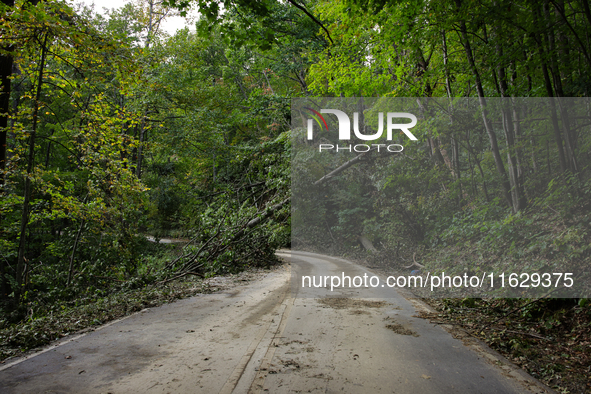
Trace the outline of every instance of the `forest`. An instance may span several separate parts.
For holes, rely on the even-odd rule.
[[[69,333],[113,318],[113,302],[127,314],[159,298],[175,298],[176,282],[274,265],[276,249],[291,247],[337,255],[399,271],[412,264],[426,270],[480,260],[508,272],[523,268],[578,272],[580,292],[570,297],[480,299],[469,297],[437,301],[441,310],[464,322],[476,308],[484,315],[512,313],[520,330],[554,333],[565,356],[548,363],[530,362],[533,337],[483,332],[482,339],[522,360],[521,364],[548,381],[559,381],[572,367],[577,382],[574,392],[591,384],[576,368],[590,364],[589,268],[591,259],[591,12],[588,0],[391,0],[219,0],[138,0],[102,14],[89,7],[58,0],[3,0],[0,6],[0,336],[2,359]],[[418,143],[406,146],[405,153],[375,160],[366,155],[328,181],[325,176],[354,157],[343,156],[302,167],[312,154],[296,149],[302,113],[293,111],[292,100],[315,98],[438,98],[458,107],[463,98],[482,104],[488,99],[551,98],[545,113],[551,127],[512,127],[527,116],[514,110],[503,128],[482,117],[448,113],[450,122],[433,123],[417,132]],[[185,15],[191,7],[200,13],[194,28],[167,34],[160,25],[170,15]],[[307,200],[307,217],[298,216],[291,206],[292,181],[300,189],[322,194],[322,198]],[[162,238],[182,238],[182,246],[150,242]],[[359,202],[360,189],[373,199]],[[292,180],[293,168],[306,169]],[[80,319],[80,307],[93,309]]]

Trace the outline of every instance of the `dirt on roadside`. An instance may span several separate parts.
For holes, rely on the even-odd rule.
[[[146,308],[151,308],[199,294],[224,291],[241,284],[247,283],[258,279],[270,272],[283,268],[282,264],[267,268],[250,268],[240,273],[203,279],[195,277],[187,277],[161,285],[151,285],[137,289],[117,291],[101,298],[76,300],[58,305],[40,316],[32,315],[30,319],[14,324],[0,326],[0,365],[12,358],[34,353],[41,347],[47,345],[53,341],[80,333],[94,330],[98,327],[109,322],[138,312]]]

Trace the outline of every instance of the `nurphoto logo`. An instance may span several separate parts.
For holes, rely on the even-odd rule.
[[[336,116],[338,121],[339,127],[338,132],[339,140],[346,141],[351,139],[351,122],[349,116],[343,111],[335,109],[321,109],[320,112],[308,107],[303,108],[311,112],[312,119],[307,119],[307,140],[313,140],[314,130],[314,120],[322,130],[323,127],[328,131],[328,125],[322,114],[332,114]],[[386,115],[386,140],[391,142],[393,134],[393,130],[400,130],[411,140],[417,141],[417,138],[408,130],[417,124],[417,120],[416,116],[410,113],[402,112],[388,112]],[[336,149],[337,152],[343,150],[359,152],[366,152],[373,148],[379,151],[381,147],[386,147],[387,151],[392,152],[402,152],[404,146],[397,144],[372,144],[372,146],[366,144],[350,145],[342,147],[331,144],[319,144],[319,151]],[[378,112],[378,130],[373,134],[367,135],[361,133],[359,126],[359,112],[353,112],[353,131],[356,138],[366,141],[374,141],[382,138],[384,127],[384,112]],[[394,123],[394,119],[404,119],[411,119],[410,123]]]

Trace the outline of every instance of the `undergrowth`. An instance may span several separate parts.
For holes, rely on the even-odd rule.
[[[450,323],[465,330],[473,336],[482,340],[545,384],[562,393],[586,393],[591,391],[591,305],[585,301],[578,301],[574,299],[485,299],[466,298],[460,299],[425,300],[439,312],[421,316],[437,323]]]
[[[591,191],[589,183],[582,185],[572,178],[570,181],[550,182],[546,191],[530,201],[528,208],[517,213],[512,213],[496,204],[468,207],[448,220],[437,224],[420,252],[422,260],[432,275],[445,271],[446,275],[467,273],[479,275],[483,273],[540,273],[544,272],[557,273],[571,272],[576,279],[577,290],[572,292],[584,296],[591,296],[589,269],[591,265]],[[524,296],[520,294],[508,292],[501,293],[497,290],[487,295],[502,296]],[[549,291],[539,286],[540,295]],[[536,293],[530,288],[527,297]]]
[[[145,308],[157,306],[181,298],[193,295],[207,290],[202,287],[202,281],[197,279],[189,279],[182,281],[172,282],[161,286],[147,285],[141,288],[120,290],[104,296],[80,298],[69,301],[56,302],[47,308],[28,309],[28,318],[12,324],[5,319],[0,322],[0,360],[20,354],[25,351],[38,347],[86,328],[97,327],[107,322],[141,310]]]
[[[26,318],[11,322],[7,313],[0,318],[0,364],[8,358],[20,355],[29,350],[48,344],[52,341],[65,337],[72,334],[95,328],[108,322],[128,315],[146,308],[155,307],[175,300],[192,296],[196,294],[213,292],[219,290],[218,285],[208,279],[204,279],[194,276],[187,276],[181,279],[164,283],[160,282],[141,283],[135,278],[120,283],[93,295],[88,294],[65,301],[55,301],[50,304],[27,304]],[[259,268],[243,266],[244,271],[230,276],[247,276],[252,272],[256,272]]]

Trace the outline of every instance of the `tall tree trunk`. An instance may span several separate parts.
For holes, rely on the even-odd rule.
[[[140,125],[139,132],[139,143],[137,149],[137,156],[136,169],[135,167],[136,173],[136,177],[141,179],[143,160],[143,150],[145,139],[146,134],[146,130],[145,126],[146,122],[147,111],[145,111]]]
[[[147,104],[146,104],[139,131],[139,142],[137,150],[137,159],[136,166],[135,170],[137,178],[141,178],[144,154],[143,149],[146,138],[146,122],[148,110]],[[148,14],[149,12],[148,30],[145,45],[145,49],[148,50],[150,46],[154,32],[154,0],[149,0],[149,7]]]
[[[542,34],[535,32],[531,36],[537,44],[538,54],[541,61],[541,66],[547,97],[555,97],[554,91],[548,70],[547,57],[552,57],[552,53],[548,56],[544,48],[544,43],[550,49],[549,34]],[[561,172],[565,172],[567,170],[566,157],[564,152],[562,136],[558,123],[557,113],[554,99],[550,99],[549,101],[555,141],[556,143],[559,156],[559,163]],[[542,17],[540,10],[536,9],[533,15],[535,25],[539,25],[539,21]],[[546,28],[548,29],[548,23]]]
[[[548,46],[549,50],[550,68],[552,74],[554,85],[554,90],[558,98],[565,97],[563,89],[560,68],[556,59],[557,51],[555,43],[555,36],[553,26],[553,20],[549,8],[548,2],[545,2],[543,9],[546,25]],[[570,122],[568,116],[568,110],[559,99],[558,104],[563,127],[565,158],[565,168],[574,173],[578,173],[578,166],[575,154],[574,138],[571,131]],[[555,113],[556,109],[554,100],[550,98],[551,104],[551,110]],[[558,128],[558,124],[553,113],[553,122],[555,129],[555,133]]]
[[[70,257],[68,273],[67,282],[66,286],[69,287],[71,283],[73,277],[74,265],[74,260],[77,249],[85,222],[83,217],[77,232],[73,246],[71,255]],[[89,194],[87,194],[83,200],[83,204],[86,204]]]
[[[521,123],[522,113],[523,108],[518,106],[518,101],[513,97],[511,100],[512,110],[513,108],[513,115],[516,147],[515,154],[516,152],[517,172],[521,183],[523,186],[524,172],[522,164],[523,160],[523,136]],[[511,82],[515,85],[517,83],[517,79],[516,72],[514,71],[511,78]],[[514,68],[515,64],[512,64],[513,69]]]
[[[474,179],[474,167],[472,164],[471,160],[471,156],[472,155],[468,154],[467,159],[468,166],[470,171],[470,183],[472,194],[475,198],[477,195],[477,190],[476,183]]]
[[[1,79],[0,102],[0,194],[5,181],[5,173],[7,153],[7,140],[8,124],[10,108],[11,81],[13,62],[13,57],[3,52],[0,55],[0,75]],[[9,51],[12,49],[8,47],[2,47],[2,51]],[[14,1],[10,4],[5,1],[3,3],[8,5],[14,5]]]
[[[7,53],[11,51],[11,47],[2,46],[0,54],[0,83],[1,87],[0,92],[0,196],[4,195],[5,174],[7,155],[7,138],[10,107],[11,79],[13,63],[13,57]],[[0,300],[5,301],[10,293],[10,287],[5,277],[6,271],[6,263],[4,259],[0,259]],[[14,7],[14,0],[2,0],[4,5],[10,7]],[[0,226],[2,221],[2,217],[0,213]]]
[[[565,97],[562,84],[561,71],[557,61],[557,55],[558,51],[556,47],[556,40],[554,30],[554,21],[550,13],[550,7],[549,2],[545,2],[543,9],[546,22],[550,64],[554,82],[554,88],[557,97],[561,98]],[[571,129],[568,110],[559,98],[558,103],[561,120],[563,127],[566,167],[572,172],[576,174],[579,172],[575,152],[575,139]],[[586,58],[589,63],[589,57],[585,51]],[[555,7],[556,12],[559,13],[558,7]]]
[[[446,90],[449,101],[450,121],[453,125],[453,104],[452,100],[453,96],[452,91],[448,65],[448,55],[446,37],[445,32],[442,30],[442,40],[443,58],[446,83]],[[463,197],[463,190],[461,180],[460,160],[459,145],[457,139],[452,134],[451,139],[453,172],[459,184],[460,192],[458,200],[458,205],[461,205]]]
[[[553,21],[549,11],[549,7],[547,1],[543,7],[544,14],[546,25],[546,36],[548,48],[548,57],[550,61],[550,68],[552,75],[554,87],[555,92],[557,97],[564,97],[561,76],[560,71],[557,60],[557,53],[555,45],[554,21]]]
[[[466,23],[462,20],[460,23],[460,29],[464,48],[472,72],[475,79],[478,97],[485,129],[488,135],[497,171],[501,179],[502,191],[503,196],[510,207],[513,207],[512,199],[510,193],[511,188],[507,176],[503,162],[499,151],[497,139],[488,116],[487,104],[482,85],[480,75],[476,67],[467,31]],[[461,6],[461,0],[455,0],[459,10]]]
[[[452,156],[452,163],[455,177],[458,182],[459,189],[458,206],[461,206],[464,195],[463,186],[462,187],[461,177],[460,160],[460,156],[459,145],[456,137],[452,136],[451,138]]]
[[[519,174],[518,155],[515,140],[516,135],[514,125],[509,106],[513,106],[508,93],[508,87],[506,71],[504,65],[499,65],[497,69],[499,86],[502,99],[501,107],[503,123],[503,128],[507,145],[507,158],[509,173],[509,179],[511,187],[511,194],[513,211],[516,213],[525,207],[525,200],[522,186]],[[496,49],[498,58],[503,59],[503,52],[499,42],[500,37],[496,37]]]
[[[563,126],[567,163],[569,170],[574,174],[578,174],[579,172],[578,164],[576,158],[576,143],[574,134],[571,127],[568,109],[564,97],[562,100],[558,99],[558,103],[561,116],[561,119]]]
[[[591,58],[587,50],[587,48],[577,33],[576,29],[572,26],[567,17],[565,13],[565,9],[564,2],[560,0],[556,1],[553,1],[555,12],[555,14],[559,15],[564,23],[568,28],[571,32],[576,41],[579,45],[580,50],[584,57],[587,63],[587,67],[591,66]],[[560,47],[564,59],[568,59],[570,56],[570,46],[567,38],[562,32],[558,31],[557,33],[558,37],[558,41],[563,43]]]
[[[442,37],[442,42],[443,56],[444,68],[446,83],[446,89],[448,97],[451,99],[453,96],[450,79],[448,63],[448,54],[446,36],[445,31],[441,31]]]
[[[591,11],[590,9],[588,0],[580,0],[582,4],[584,12],[585,15],[589,24],[590,26],[591,24]]]
[[[428,131],[427,137],[427,141],[429,145],[429,154],[434,163],[437,164],[445,163],[445,160],[440,148],[440,141],[439,137],[432,137],[431,132]],[[425,118],[425,105],[428,101],[424,103],[419,99],[416,100],[419,108],[419,114],[420,118]]]
[[[31,175],[34,167],[35,149],[35,144],[38,121],[39,104],[42,87],[43,77],[43,73],[46,61],[47,49],[48,33],[45,33],[41,50],[41,57],[39,65],[39,70],[35,97],[32,116],[32,128],[29,139],[29,147],[27,168],[25,180],[24,193],[24,198],[21,217],[20,234],[17,263],[16,276],[16,282],[19,288],[15,289],[16,299],[20,299],[23,282],[23,276],[25,265],[25,243],[27,228],[29,217],[29,206],[31,195]]]
[[[515,213],[526,207],[525,206],[525,200],[522,186],[518,172],[518,166],[516,158],[515,133],[513,120],[509,108],[510,103],[504,99],[502,111],[503,127],[508,147],[507,152],[507,156],[511,186],[511,195],[513,203],[513,210]]]

